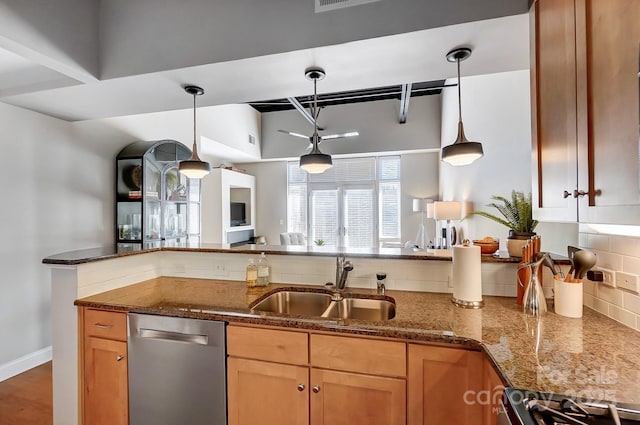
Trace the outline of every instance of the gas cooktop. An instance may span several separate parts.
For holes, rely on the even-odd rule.
[[[615,424],[622,425],[640,425],[640,406],[634,405],[577,399],[555,394],[537,392],[510,388],[506,388],[503,397],[503,402],[507,416],[512,425],[547,425],[562,424],[585,425]]]

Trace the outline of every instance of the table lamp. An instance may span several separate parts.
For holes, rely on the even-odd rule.
[[[460,220],[462,211],[461,202],[453,201],[435,201],[433,209],[433,215],[435,220],[441,220],[446,221],[446,225],[442,229],[442,248],[446,249],[450,249],[455,242],[454,238],[455,232],[455,227],[451,226],[451,220]]]
[[[425,198],[413,198],[413,212],[420,212],[421,216],[421,221],[415,242],[418,244],[420,249],[425,249],[425,231],[424,218],[428,213],[428,209],[429,205],[433,205],[433,200]]]

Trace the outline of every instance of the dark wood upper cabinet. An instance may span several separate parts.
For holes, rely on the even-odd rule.
[[[547,221],[575,221],[591,223],[640,224],[640,205],[639,94],[640,0],[537,0],[531,7],[531,55],[533,190],[536,218]]]

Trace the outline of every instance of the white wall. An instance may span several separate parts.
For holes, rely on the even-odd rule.
[[[531,163],[531,132],[529,70],[462,78],[462,115],[468,140],[483,142],[484,157],[469,165],[457,167],[441,162],[440,176],[442,200],[471,201],[473,209],[496,213],[496,209],[486,206],[494,195],[509,197],[513,189],[530,193],[532,184]],[[566,254],[566,244],[577,244],[577,224],[540,223],[535,232],[541,236],[542,250]],[[442,100],[442,147],[450,144],[456,139],[458,114],[457,107],[457,88],[444,89]],[[486,236],[503,239],[508,236],[508,229],[484,217],[474,216],[462,221],[460,236],[472,239],[480,239]]]
[[[0,6],[0,45],[5,48],[83,82],[96,81],[99,76],[98,57],[98,0],[67,0],[43,1],[4,0]]]
[[[160,8],[156,0],[110,0],[100,2],[100,60],[103,76],[110,78],[233,60],[331,45],[471,21],[527,12],[526,0],[507,2],[499,0],[467,2],[463,8],[456,2],[426,2],[422,0],[404,0],[384,1],[323,13],[314,13],[314,2],[295,0],[203,0],[163,1]],[[267,84],[277,84],[279,78],[254,68],[255,78],[264,79]],[[311,56],[309,66],[317,59]]]
[[[214,167],[227,160],[230,155],[248,161],[260,160],[261,132],[260,114],[249,105],[241,104],[199,107],[196,114],[197,123],[198,147],[201,157],[208,158]],[[193,109],[184,109],[180,110],[167,111],[78,122],[77,125],[84,128],[105,127],[116,129],[128,135],[130,141],[171,139],[181,142],[191,149],[193,142]],[[250,134],[255,137],[255,145],[249,144],[248,140]]]
[[[280,244],[279,234],[287,231],[287,161],[274,161],[272,162],[252,163],[242,164],[241,168],[246,169],[247,173],[256,177],[256,207],[255,236],[265,236],[268,244],[276,245]]]
[[[0,139],[4,159],[1,174],[4,184],[2,208],[0,212],[0,221],[3,225],[3,243],[0,252],[2,275],[0,282],[0,334],[4,338],[0,348],[0,372],[10,362],[49,346],[51,342],[50,329],[50,283],[49,270],[40,263],[44,257],[60,252],[103,245],[112,235],[113,198],[112,189],[113,150],[107,145],[95,144],[83,137],[79,137],[69,123],[32,112],[0,103]]]
[[[329,140],[321,143],[321,152],[331,154],[355,154],[439,148],[441,119],[440,112],[440,99],[438,95],[411,98],[407,122],[399,125],[399,100],[388,100],[339,105],[323,108],[318,119],[319,125],[325,129],[321,134],[343,133],[354,130],[360,132],[360,136],[344,139]],[[309,141],[282,133],[277,130],[285,130],[311,136],[314,127],[296,110],[262,113],[262,159],[298,157],[306,152]]]
[[[415,240],[421,220],[421,213],[413,213],[413,198],[429,198],[437,200],[439,192],[439,152],[429,153],[403,154],[401,157],[402,212],[401,221],[402,225],[401,238],[403,242],[409,241],[420,242]],[[427,218],[425,213],[424,223],[425,225],[425,243],[431,241],[435,241],[435,228],[436,223],[433,219]]]

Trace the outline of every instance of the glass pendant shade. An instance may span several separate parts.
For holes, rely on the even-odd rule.
[[[333,166],[331,155],[325,154],[320,152],[316,153],[311,153],[300,156],[300,168],[309,173],[314,174],[322,173]]]
[[[446,146],[442,148],[442,161],[446,162],[454,166],[460,166],[470,164],[484,155],[482,144],[478,142],[472,142],[467,139],[464,130],[461,111],[461,94],[460,71],[460,61],[467,59],[471,54],[471,49],[465,48],[459,48],[449,52],[446,57],[448,61],[457,63],[458,97],[458,108],[459,116],[457,137],[453,144]]]
[[[458,124],[458,136],[456,140],[453,144],[447,146],[442,149],[442,161],[443,161],[455,166],[466,165],[470,164],[484,155],[482,144],[478,142],[472,142],[467,140],[465,135],[462,120]]]
[[[318,134],[318,127],[317,122],[319,111],[317,104],[317,79],[324,79],[325,73],[322,68],[310,67],[305,70],[305,74],[306,78],[313,81],[314,85],[313,107],[314,115],[314,133],[311,138],[312,146],[312,150],[307,154],[301,156],[299,165],[301,169],[311,174],[317,174],[322,173],[333,166],[331,155],[322,153],[319,148],[320,137]]]
[[[179,163],[179,169],[180,173],[184,174],[187,178],[191,178],[200,179],[204,177],[210,173],[211,169],[210,164],[207,162],[202,161],[198,159],[194,160],[190,159],[188,160],[184,160]]]
[[[198,155],[197,148],[196,123],[196,96],[204,94],[204,90],[200,87],[189,85],[184,88],[187,93],[193,96],[193,124],[194,134],[192,154],[191,158],[188,160],[181,161],[178,168],[179,172],[183,174],[188,178],[201,179],[210,173],[211,167],[209,163],[201,160]]]

